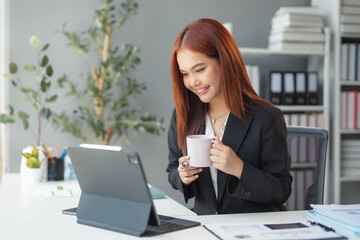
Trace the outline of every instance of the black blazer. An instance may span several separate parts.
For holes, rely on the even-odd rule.
[[[244,163],[243,171],[240,179],[218,170],[218,201],[216,199],[209,168],[203,168],[203,171],[199,173],[199,178],[187,186],[183,185],[180,178],[177,170],[178,166],[178,159],[183,155],[177,144],[176,119],[176,113],[174,110],[168,133],[169,163],[166,170],[169,174],[168,178],[173,188],[180,190],[184,195],[186,203],[190,198],[195,197],[195,202],[194,211],[198,214],[218,214],[258,212],[281,210],[287,210],[283,205],[291,194],[291,188],[292,178],[289,173],[290,159],[287,147],[287,137],[286,126],[282,112],[278,109],[269,105],[258,105],[246,112],[246,121],[241,120],[230,113],[223,137],[222,142],[234,151]],[[204,134],[205,130],[204,125],[198,134]]]

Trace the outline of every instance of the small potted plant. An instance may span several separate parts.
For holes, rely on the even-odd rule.
[[[42,163],[46,158],[42,152],[39,153],[39,149],[35,146],[31,146],[31,152],[22,152],[21,154],[26,160],[26,167],[23,172],[24,180],[28,183],[34,183],[39,182],[42,180],[44,168],[40,168]]]

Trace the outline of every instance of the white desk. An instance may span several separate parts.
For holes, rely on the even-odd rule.
[[[61,214],[61,210],[77,206],[79,197],[61,197],[39,198],[31,198],[27,196],[27,186],[22,183],[19,174],[5,174],[0,185],[0,239],[4,240],[31,239],[43,240],[44,239],[56,240],[79,239],[93,240],[122,239],[140,239],[132,236],[79,224],[77,224],[75,216],[69,216]],[[298,221],[305,220],[306,216],[304,211],[297,211],[266,213],[224,215],[196,216],[194,213],[172,199],[168,198],[167,199],[155,200],[155,205],[159,214],[173,216],[201,222],[202,224],[250,223],[254,223],[284,221]],[[197,227],[157,236],[150,238],[153,239],[218,239],[201,226]],[[60,182],[40,183],[43,184],[57,184]]]

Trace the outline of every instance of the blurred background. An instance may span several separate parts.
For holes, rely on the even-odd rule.
[[[178,201],[183,203],[183,196],[177,191],[173,190],[168,182],[165,170],[168,162],[167,137],[167,131],[174,106],[170,70],[170,60],[173,44],[177,35],[184,26],[199,18],[213,18],[223,23],[231,22],[233,27],[233,36],[239,47],[249,47],[266,48],[271,25],[271,20],[276,10],[282,6],[310,6],[310,0],[185,0],[178,1],[172,0],[139,0],[138,14],[126,22],[116,37],[111,40],[119,46],[125,43],[129,43],[142,49],[140,53],[141,63],[129,73],[140,82],[146,83],[147,88],[134,103],[141,106],[143,112],[148,112],[164,119],[165,130],[158,136],[144,133],[140,133],[132,137],[132,143],[124,145],[124,148],[138,151],[142,160],[149,183],[157,187]],[[22,66],[34,61],[34,51],[29,45],[30,36],[35,35],[44,43],[51,43],[47,53],[51,61],[56,79],[66,73],[73,81],[83,82],[80,73],[89,72],[89,66],[83,58],[67,45],[67,39],[60,33],[56,32],[65,22],[67,31],[79,33],[94,24],[93,18],[95,10],[101,7],[100,0],[64,0],[60,1],[48,0],[2,0],[2,5],[2,43],[5,51],[1,53],[1,61],[2,71],[8,74],[8,65],[12,60]],[[2,125],[2,156],[3,168],[5,172],[15,173],[20,171],[20,152],[25,147],[34,144],[33,137],[29,131],[24,132],[22,122],[18,121],[14,124]],[[49,124],[45,124],[42,139],[50,148],[55,144],[60,151],[66,146],[77,145],[82,142],[69,134],[57,131]],[[27,110],[28,106],[19,99],[19,91],[11,86],[10,82],[1,77],[0,93],[1,111],[10,103],[18,109]],[[65,97],[65,90],[59,89],[59,98],[54,104],[59,111],[66,110],[71,111],[75,106],[72,97]],[[292,69],[303,69],[306,62],[299,59],[286,66]],[[267,63],[260,63],[266,69]]]

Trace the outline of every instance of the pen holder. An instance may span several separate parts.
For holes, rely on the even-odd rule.
[[[57,181],[64,180],[64,159],[62,158],[48,158],[48,181]]]

